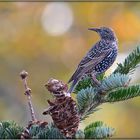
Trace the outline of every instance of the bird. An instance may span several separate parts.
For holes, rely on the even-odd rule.
[[[67,84],[72,83],[68,91],[68,93],[72,93],[74,89],[80,80],[86,76],[90,76],[91,77],[94,84],[98,86],[101,84],[100,81],[98,81],[96,77],[101,74],[108,70],[109,68],[114,62],[115,61],[118,54],[118,40],[116,35],[112,28],[108,27],[99,27],[97,28],[88,28],[88,30],[96,32],[100,37],[100,39],[87,53],[83,58],[78,65],[76,70],[69,80]]]

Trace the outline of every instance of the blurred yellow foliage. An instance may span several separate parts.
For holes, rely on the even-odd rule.
[[[125,11],[123,14],[121,13],[116,14],[113,18],[112,21],[112,25],[118,34],[119,38],[122,40],[135,40],[139,39],[140,25],[140,19],[136,14],[132,13],[129,11]]]

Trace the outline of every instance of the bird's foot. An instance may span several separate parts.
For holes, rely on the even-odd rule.
[[[99,87],[101,84],[101,82],[97,80],[96,76],[93,74],[91,74],[92,79],[93,83],[94,84]]]

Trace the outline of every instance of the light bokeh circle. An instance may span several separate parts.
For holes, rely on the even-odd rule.
[[[67,3],[58,2],[54,2],[52,3],[48,3],[43,11],[41,20],[42,22],[43,27],[47,33],[53,36],[56,36],[61,35],[68,31],[70,28],[73,22],[73,13],[70,7]]]

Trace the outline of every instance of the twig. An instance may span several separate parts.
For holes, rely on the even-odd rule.
[[[33,107],[31,99],[31,89],[28,87],[27,82],[27,78],[28,74],[24,69],[20,74],[21,79],[22,79],[25,90],[25,94],[27,97],[28,104],[31,116],[32,121],[36,121],[36,119]]]

